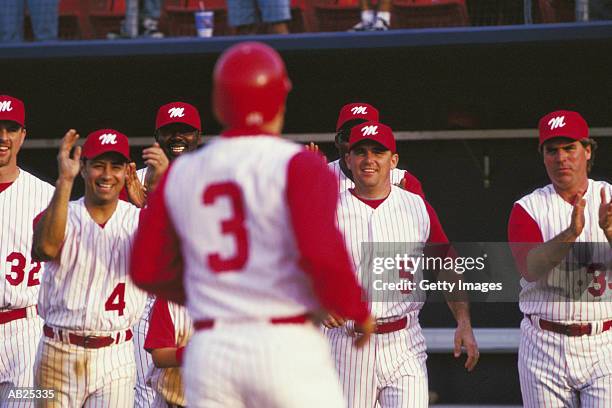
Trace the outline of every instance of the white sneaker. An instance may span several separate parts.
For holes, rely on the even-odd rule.
[[[371,32],[372,31],[385,31],[389,30],[389,26],[386,21],[379,17],[375,20],[375,22],[370,27]]]
[[[371,31],[372,29],[373,23],[371,22],[364,22],[362,21],[352,27],[349,31]]]

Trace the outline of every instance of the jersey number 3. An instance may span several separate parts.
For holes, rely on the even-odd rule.
[[[24,255],[18,252],[12,252],[7,256],[6,261],[11,263],[10,273],[6,273],[6,279],[11,285],[16,286],[23,282],[25,275],[26,259]],[[37,276],[41,268],[41,263],[34,261],[31,262],[32,267],[28,273],[27,287],[34,286],[41,284]]]
[[[236,183],[230,182],[223,182],[225,183],[211,184],[205,190],[203,196],[203,203],[205,206],[214,205],[219,198],[225,198],[229,200],[232,209],[232,213],[231,217],[221,221],[221,232],[225,235],[231,235],[234,239],[236,248],[235,253],[225,258],[218,253],[212,253],[208,255],[207,260],[209,268],[215,273],[219,273],[242,270],[248,259],[248,253],[249,247],[247,231],[244,224],[245,220],[244,202],[241,189]]]

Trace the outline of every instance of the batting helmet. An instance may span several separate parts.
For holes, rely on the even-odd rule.
[[[287,95],[291,88],[291,83],[288,77],[283,60],[275,50],[264,44],[257,42],[243,42],[232,47],[224,52],[215,65],[213,77],[214,84],[213,95],[213,105],[215,114],[221,123],[231,128],[256,128],[274,119],[284,106]]]

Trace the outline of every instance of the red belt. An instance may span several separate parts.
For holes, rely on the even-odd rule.
[[[301,314],[303,315],[291,316],[292,317],[272,318],[267,320],[272,324],[303,324],[310,321],[310,314]],[[201,320],[194,322],[194,328],[197,330],[203,330],[210,329],[214,327],[215,321],[211,319],[207,320]],[[254,320],[250,320],[247,322],[251,322]]]
[[[377,334],[384,334],[398,331],[403,329],[407,327],[408,321],[408,317],[404,317],[399,320],[381,323],[377,323],[374,333]],[[354,330],[359,333],[361,331]]]
[[[10,323],[9,322],[27,317],[27,308],[28,310],[27,306],[26,308],[15,309],[6,311],[0,311],[0,324]]]
[[[60,330],[56,330],[49,326],[44,325],[43,332],[46,337],[52,338],[56,338],[55,334],[57,333],[57,338],[61,341],[65,341],[71,344],[87,348],[95,349],[109,346],[113,344],[119,344],[121,336],[121,331],[115,336],[83,336]],[[125,341],[131,340],[133,336],[132,332],[129,328],[125,333]]]
[[[544,330],[550,331],[569,336],[576,336],[591,335],[592,331],[593,323],[579,324],[563,324],[546,320],[540,319],[539,324],[540,328]],[[612,320],[603,322],[602,327],[601,333],[608,331],[612,328]]]

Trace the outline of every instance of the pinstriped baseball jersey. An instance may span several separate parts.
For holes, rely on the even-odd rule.
[[[137,228],[140,210],[132,205],[120,200],[112,216],[103,227],[97,224],[90,216],[82,198],[69,203],[64,243],[59,260],[47,262],[39,296],[39,312],[48,325],[55,327],[94,333],[119,331],[129,329],[142,314],[146,299],[146,294],[134,285],[129,276],[129,258],[133,237]]]
[[[524,277],[521,281],[520,308],[523,313],[538,316],[547,320],[564,321],[595,321],[612,319],[612,272],[599,271],[596,264],[609,265],[612,261],[612,251],[605,245],[577,246],[568,259],[548,274],[546,280],[528,282]],[[551,240],[570,226],[573,206],[558,195],[552,184],[536,190],[517,202],[538,225],[544,242]],[[586,243],[595,242],[608,243],[604,233],[599,226],[598,210],[601,202],[600,191],[603,186],[608,190],[607,197],[612,196],[612,186],[606,182],[590,180],[584,198],[587,203],[585,209],[585,227],[576,241]],[[573,271],[568,274],[568,268]]]
[[[393,257],[398,249],[395,245],[384,246],[377,246],[375,254],[367,253],[364,260],[362,243],[412,243],[417,244],[404,247],[412,251],[410,255],[416,257],[421,255],[430,233],[430,219],[423,198],[392,185],[390,194],[377,208],[373,208],[359,199],[349,189],[341,194],[337,211],[337,219],[339,228],[342,232],[356,271],[364,288],[371,287],[372,256],[388,256]],[[425,293],[418,289],[399,299],[395,293],[383,293],[377,296],[371,305],[372,315],[377,318],[388,318],[406,316],[409,312],[420,310],[425,300]],[[414,282],[423,277],[420,268],[414,273]]]
[[[38,299],[39,283],[42,276],[41,263],[31,261],[32,229],[32,223],[35,217],[46,208],[53,194],[55,188],[20,168],[18,178],[5,190],[0,193],[0,217],[2,224],[0,231],[0,310],[7,309],[17,309],[37,304]]]
[[[339,192],[342,193],[350,188],[354,188],[355,186],[354,182],[345,175],[341,169],[339,162],[339,159],[328,163],[328,165],[330,170],[337,176],[339,187]],[[391,178],[391,184],[397,185],[401,182],[405,175],[405,171],[396,168],[391,170],[390,176]]]
[[[158,300],[153,309],[151,320],[150,331],[145,345],[147,349],[167,347],[185,347],[192,334],[192,322],[187,312],[186,308],[175,303]],[[181,372],[181,369],[176,367],[161,369],[152,365],[147,376],[147,382],[166,402],[181,406],[187,406],[184,394],[184,390]],[[169,327],[162,328],[161,325],[165,325]],[[164,322],[168,317],[169,321]],[[168,315],[163,316],[164,312]]]
[[[298,265],[298,252],[290,221],[286,195],[287,171],[288,165],[293,156],[303,150],[299,145],[271,136],[222,138],[209,143],[206,148],[178,158],[169,171],[164,192],[169,214],[180,237],[184,263],[184,278],[189,310],[194,321],[213,318],[232,319],[298,315],[318,308],[318,303],[312,291],[309,280]],[[223,229],[209,220],[223,220]],[[237,270],[241,273],[222,273]],[[257,169],[256,175],[248,169]],[[196,174],[197,178],[184,176]]]

